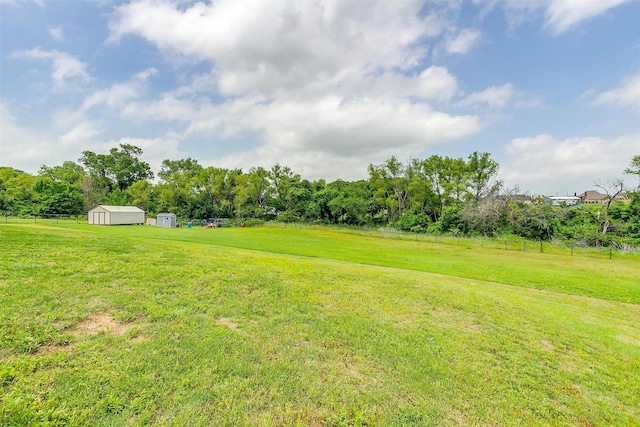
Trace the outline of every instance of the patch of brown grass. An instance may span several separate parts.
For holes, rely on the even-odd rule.
[[[124,333],[131,328],[132,324],[123,324],[118,322],[107,312],[102,311],[92,314],[91,316],[77,324],[73,331],[73,335],[80,337],[99,334],[98,333],[103,332],[107,334],[120,335]]]

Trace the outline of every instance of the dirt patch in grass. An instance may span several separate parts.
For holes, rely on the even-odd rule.
[[[551,352],[555,350],[555,348],[553,344],[549,341],[545,340],[541,340],[541,346],[542,350]]]
[[[237,332],[241,334],[246,334],[246,332],[240,329],[236,323],[232,320],[229,318],[224,317],[220,317],[215,320],[215,324],[225,326],[235,332]]]
[[[91,335],[95,335],[101,332],[103,332],[107,334],[120,335],[126,332],[133,324],[123,324],[118,322],[107,312],[104,311],[95,313],[86,319],[80,322],[73,330],[74,335],[81,337]]]
[[[61,350],[67,349],[71,347],[71,345],[67,344],[62,345],[50,343],[40,346],[35,353],[36,355],[41,356],[47,355]]]

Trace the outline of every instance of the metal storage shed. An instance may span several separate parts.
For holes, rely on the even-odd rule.
[[[159,227],[163,227],[172,228],[176,227],[176,214],[170,213],[159,213],[157,216],[157,224],[155,224]]]
[[[145,212],[142,210],[134,206],[110,206],[100,205],[88,211],[88,224],[99,225],[123,225],[144,224],[145,220]]]

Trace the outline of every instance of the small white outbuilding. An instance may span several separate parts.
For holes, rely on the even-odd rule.
[[[176,227],[176,214],[170,213],[159,213],[157,216],[157,226],[159,227],[163,227],[172,228]]]
[[[100,205],[88,211],[88,224],[99,225],[125,225],[144,224],[145,220],[145,212],[139,208],[134,206],[112,206]]]

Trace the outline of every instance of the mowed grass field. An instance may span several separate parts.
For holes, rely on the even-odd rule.
[[[259,426],[386,425],[640,425],[640,260],[636,257],[606,259],[471,248],[360,236],[324,230],[271,228],[217,229],[163,229],[152,227],[98,227],[81,224],[0,224],[0,425],[255,425]]]

